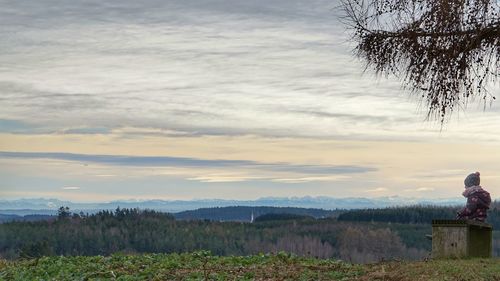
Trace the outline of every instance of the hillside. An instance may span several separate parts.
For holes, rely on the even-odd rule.
[[[461,280],[465,281],[500,280],[500,260],[496,259],[448,260],[424,261],[408,263],[398,262],[389,262],[366,265],[354,265],[331,259],[325,259],[301,258],[283,253],[275,255],[262,255],[231,257],[220,257],[212,256],[205,252],[197,252],[190,254],[181,254],[115,255],[108,257],[97,256],[89,257],[54,257],[14,262],[0,261],[0,280],[22,281],[27,280],[208,280],[363,280],[396,280],[400,281],[423,280]]]
[[[248,206],[232,206],[226,207],[203,208],[195,210],[190,210],[172,214],[177,219],[183,220],[202,219],[217,221],[250,221],[253,213],[254,218],[267,214],[290,214],[304,216],[308,216],[316,218],[336,217],[337,216],[344,211],[340,210],[329,210],[309,208],[283,207],[261,206],[250,207]]]
[[[47,220],[56,219],[56,217],[55,216],[47,215],[41,215],[37,214],[31,215],[26,215],[22,216],[18,215],[0,214],[0,223],[10,222],[15,221],[23,221],[30,222]]]

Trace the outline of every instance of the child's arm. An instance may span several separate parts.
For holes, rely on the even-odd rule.
[[[478,205],[479,198],[476,196],[471,196],[469,197],[468,197],[466,205],[461,211],[457,212],[457,219],[467,218],[469,216],[475,213],[479,206]]]

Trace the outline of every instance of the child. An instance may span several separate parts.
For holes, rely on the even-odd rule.
[[[464,181],[465,187],[465,191],[461,194],[468,199],[465,208],[458,212],[457,213],[457,219],[466,219],[479,221],[484,222],[487,216],[487,211],[489,208],[491,201],[490,194],[486,191],[480,186],[480,172],[469,174]]]

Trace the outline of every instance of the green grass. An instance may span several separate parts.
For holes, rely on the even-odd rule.
[[[198,252],[189,254],[173,254],[115,255],[108,257],[95,256],[91,257],[45,257],[40,259],[9,262],[0,260],[0,280],[114,280],[441,280],[500,280],[500,259],[445,260],[418,262],[391,262],[368,265],[354,265],[334,260],[324,260],[298,257],[283,253],[275,255],[260,255],[237,257],[220,257],[212,256],[205,252]]]

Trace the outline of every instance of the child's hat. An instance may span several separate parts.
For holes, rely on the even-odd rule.
[[[480,174],[479,172],[475,172],[475,173],[470,174],[465,178],[464,183],[466,187],[477,186],[481,185],[480,184]]]

